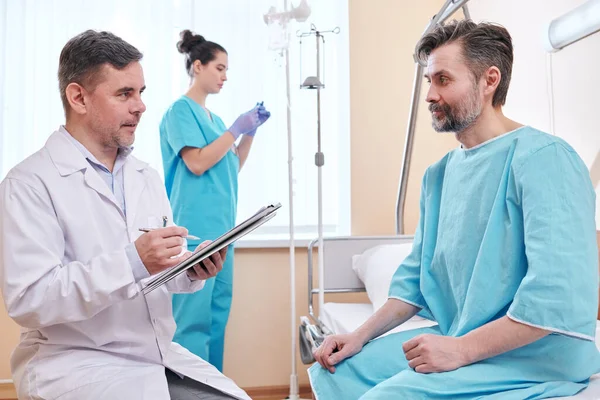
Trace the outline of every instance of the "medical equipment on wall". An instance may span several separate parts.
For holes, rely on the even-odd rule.
[[[547,51],[556,52],[588,36],[600,31],[600,0],[589,0],[567,13],[553,20],[547,25],[543,35],[545,47]]]
[[[600,0],[589,0],[567,13],[559,17],[552,20],[544,29],[542,39],[544,47],[548,53],[546,59],[548,92],[550,123],[550,133],[555,135],[554,104],[553,73],[552,64],[552,54],[559,51],[572,44],[600,31]]]
[[[289,248],[290,277],[291,321],[291,366],[289,400],[299,400],[299,389],[296,362],[296,287],[295,277],[296,275],[295,258],[294,216],[293,187],[293,154],[292,141],[290,87],[289,56],[289,44],[290,36],[288,30],[289,25],[293,20],[304,22],[310,16],[311,12],[306,0],[302,0],[297,7],[288,8],[288,1],[284,0],[284,10],[280,12],[273,6],[263,18],[269,29],[269,49],[279,52],[280,56],[284,57],[285,63],[287,105],[286,109],[287,127],[288,155],[289,215],[289,233],[290,237]]]

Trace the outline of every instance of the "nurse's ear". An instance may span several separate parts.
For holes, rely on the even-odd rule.
[[[193,64],[193,67],[194,75],[197,75],[201,73],[204,68],[200,60],[195,60]]]
[[[85,89],[77,83],[73,82],[67,86],[65,90],[66,98],[69,103],[71,110],[76,113],[81,115],[86,113],[85,93]]]

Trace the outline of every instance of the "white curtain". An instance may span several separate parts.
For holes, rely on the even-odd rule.
[[[186,90],[190,80],[185,73],[183,56],[175,50],[180,30],[190,29],[223,46],[229,53],[228,81],[219,95],[209,97],[207,105],[228,124],[260,100],[272,111],[272,118],[259,130],[249,159],[240,174],[239,219],[243,219],[267,202],[281,202],[285,208],[288,204],[287,146],[285,72],[284,58],[277,52],[269,50],[269,29],[262,18],[271,5],[282,9],[282,0],[230,0],[217,2],[206,0],[0,0],[0,180],[16,164],[43,146],[47,138],[64,120],[57,79],[58,60],[61,49],[70,38],[87,29],[111,31],[137,47],[144,55],[142,62],[147,88],[143,97],[147,107],[137,131],[134,154],[163,173],[159,143],[158,124],[167,107]],[[324,169],[324,232],[331,234],[349,234],[349,126],[348,11],[347,0],[320,0],[310,2],[312,14],[304,24],[293,22],[290,26],[290,60],[295,181],[295,219],[297,231],[312,237],[316,231],[317,213],[317,169],[314,163],[314,154],[317,148],[316,91],[298,88],[305,77],[316,74],[315,36],[298,40],[296,30],[309,31],[311,22],[322,31],[340,27],[340,35],[327,35],[321,54],[324,59],[324,88],[321,98],[322,147],[326,161]],[[259,232],[264,236],[286,235],[288,227],[287,212],[282,212]]]

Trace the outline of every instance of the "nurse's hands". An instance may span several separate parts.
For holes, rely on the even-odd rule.
[[[193,266],[192,269],[187,270],[188,277],[192,280],[205,280],[215,276],[222,270],[224,261],[225,261],[228,247],[226,247],[215,253],[208,258]],[[211,241],[205,241],[197,246],[194,253],[211,243]],[[193,253],[187,252],[184,259],[192,255]]]
[[[315,360],[324,368],[328,369],[330,373],[335,373],[335,365],[344,360],[360,352],[364,345],[363,341],[356,333],[352,333],[348,334],[343,334],[327,336],[323,342],[313,353]]]
[[[416,336],[402,345],[409,367],[420,373],[434,373],[452,371],[468,364],[466,357],[466,353],[461,344],[461,338],[446,336],[426,334]]]
[[[258,111],[258,116],[260,124],[261,125],[265,122],[270,118],[271,114],[264,106],[264,102],[259,102],[261,103],[257,103],[256,107]],[[255,127],[255,129],[247,133],[245,133],[246,136],[253,137],[256,133],[257,129]]]
[[[254,130],[261,124],[259,118],[258,112],[258,108],[256,107],[251,110],[247,112],[240,115],[228,130],[233,136],[236,141],[241,134],[246,134]]]
[[[170,227],[162,228],[152,230],[141,235],[134,243],[141,260],[144,265],[150,274],[153,275],[176,265],[183,260],[183,256],[177,257],[183,250],[184,237],[188,236],[188,229],[177,226]]]
[[[267,111],[262,102],[256,105],[253,109],[239,116],[233,124],[228,130],[233,136],[236,141],[238,137],[243,134],[250,136],[254,136],[256,129],[269,119],[271,113]]]

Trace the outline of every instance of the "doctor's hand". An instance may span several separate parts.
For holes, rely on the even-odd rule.
[[[189,233],[186,228],[175,226],[156,229],[143,234],[134,242],[137,251],[143,264],[151,275],[153,275],[176,265],[183,260],[183,256],[177,257],[183,250],[184,237]]]
[[[463,347],[461,344],[461,338],[446,336],[426,334],[416,336],[402,345],[409,367],[420,373],[434,373],[452,371],[468,364]]]
[[[224,261],[225,261],[228,247],[225,247],[199,263],[193,266],[192,269],[188,269],[187,272],[188,277],[192,280],[205,280],[215,276],[222,270]],[[194,251],[194,253],[211,243],[211,241],[203,241]],[[194,254],[188,251],[184,257],[184,259]]]
[[[328,369],[330,373],[335,373],[335,365],[347,358],[348,358],[358,353],[362,350],[364,343],[358,336],[353,333],[348,334],[343,334],[327,336],[323,342],[313,353],[315,360],[324,368]]]

